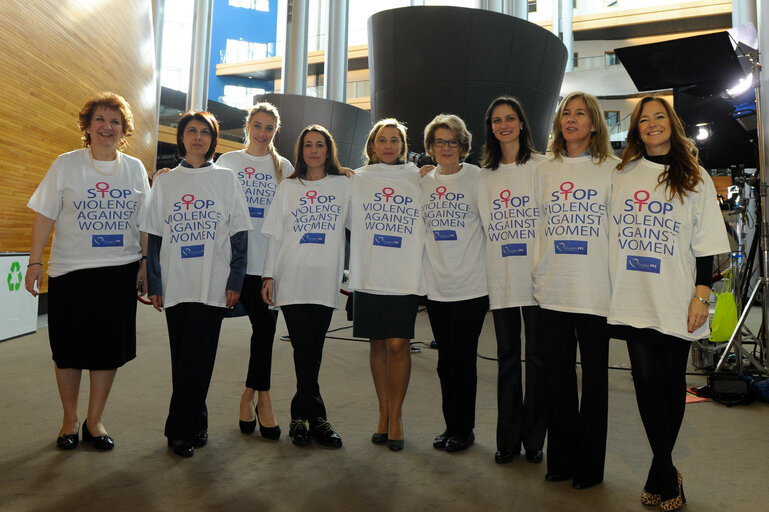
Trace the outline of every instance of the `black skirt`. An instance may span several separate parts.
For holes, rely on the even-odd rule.
[[[49,278],[48,289],[49,310],[48,315],[49,340],[53,358],[58,368],[101,370],[115,369],[136,357],[136,278],[139,267],[139,261],[124,265],[75,270],[61,276]]]
[[[399,338],[414,339],[414,328],[420,297],[416,295],[379,295],[355,291],[353,295],[353,336],[374,339]]]

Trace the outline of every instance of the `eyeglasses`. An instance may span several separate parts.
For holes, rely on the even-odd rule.
[[[458,146],[459,144],[459,140],[455,139],[450,140],[440,139],[435,139],[433,143],[435,146],[440,148],[447,144],[448,144],[449,147],[454,148]]]

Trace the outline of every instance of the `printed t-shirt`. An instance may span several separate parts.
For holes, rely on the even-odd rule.
[[[263,234],[269,238],[269,246],[262,276],[273,277],[273,300],[276,306],[296,304],[318,304],[335,308],[339,307],[338,299],[344,265],[345,243],[345,230],[349,201],[349,179],[343,176],[326,176],[322,179],[312,181],[293,179],[282,180],[264,223]]]
[[[425,295],[426,288],[422,267],[425,230],[420,207],[421,189],[419,184],[420,176],[417,167],[411,163],[397,165],[375,164],[357,169],[351,179],[351,228],[350,285],[353,290],[385,295],[403,295],[410,294]]]
[[[142,231],[162,237],[160,264],[164,306],[168,307],[185,302],[195,302],[221,307],[226,307],[226,286],[230,271],[231,250],[230,237],[239,232],[252,230],[244,195],[233,171],[215,165],[196,168],[178,166],[171,172],[158,176],[153,186]]]
[[[563,156],[561,160],[551,159],[539,165],[535,173],[535,200],[541,215],[538,225],[532,269],[533,295],[541,307],[558,311],[607,316],[611,291],[608,273],[608,211],[611,189],[611,175],[619,160],[611,156],[601,163],[587,155],[573,158]]]
[[[539,212],[533,197],[535,169],[547,159],[541,155],[533,155],[525,164],[503,164],[493,171],[485,168],[481,170],[479,181],[478,204],[486,237],[486,267],[490,304],[490,310],[535,305],[532,289],[531,269]]]
[[[244,193],[253,229],[248,238],[248,253],[246,273],[250,275],[260,275],[263,268],[268,243],[267,239],[262,233],[263,224],[278,187],[273,160],[270,154],[263,156],[254,156],[249,154],[244,150],[227,152],[219,157],[216,164],[222,167],[230,169],[236,174]],[[294,172],[293,166],[287,159],[280,157],[282,164],[282,177],[287,177]]]
[[[479,167],[464,162],[458,173],[447,175],[440,174],[440,165],[420,180],[422,191],[421,205],[425,229],[424,273],[426,281],[428,298],[437,301],[462,301],[487,295],[484,239],[477,202]]]
[[[666,334],[690,340],[708,337],[709,329],[707,322],[694,333],[688,333],[687,325],[689,304],[695,293],[696,258],[730,252],[726,230],[711,177],[701,167],[700,172],[703,181],[698,184],[695,191],[686,193],[683,205],[676,195],[668,201],[665,186],[657,186],[657,179],[665,166],[642,158],[627,165],[623,170],[614,172],[609,228],[610,246],[609,258],[612,293],[608,322],[640,328],[651,328]]]
[[[88,147],[60,155],[53,163],[27,204],[29,208],[56,222],[47,274],[56,277],[78,269],[123,265],[139,260],[141,256],[138,225],[144,211],[149,193],[149,183],[146,171],[140,160],[118,152],[118,171],[111,175],[103,175],[94,168],[99,166],[102,173],[114,168],[115,162],[91,161]]]

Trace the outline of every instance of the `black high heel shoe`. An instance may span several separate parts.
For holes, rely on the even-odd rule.
[[[244,434],[250,434],[254,432],[257,424],[257,419],[253,419],[255,420],[247,421],[239,420],[239,425],[240,431]],[[254,406],[254,408],[256,414],[256,409]]]
[[[87,420],[83,422],[82,433],[82,438],[83,442],[90,442],[95,449],[107,451],[113,449],[115,445],[113,438],[108,435],[93,436],[88,429],[86,422]]]
[[[79,442],[79,436],[77,432],[73,434],[62,434],[57,437],[56,443],[58,448],[64,450],[70,450],[74,449],[78,446]]]
[[[256,408],[255,407],[256,418],[256,422],[258,422],[261,437],[272,440],[278,440],[281,434],[281,430],[279,425],[272,427],[267,427],[263,426],[259,420],[258,415]]]

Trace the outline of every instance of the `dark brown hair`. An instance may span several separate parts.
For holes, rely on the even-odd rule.
[[[497,169],[501,163],[502,155],[501,144],[494,134],[491,119],[493,111],[496,107],[502,104],[507,104],[515,111],[521,124],[521,132],[519,136],[519,148],[516,163],[521,165],[527,162],[535,151],[531,130],[523,109],[520,103],[516,98],[508,96],[501,96],[492,101],[487,110],[484,117],[485,133],[485,141],[480,162],[481,167],[487,168],[493,170]]]
[[[303,156],[303,149],[304,141],[307,135],[312,132],[319,133],[324,137],[327,149],[326,159],[324,163],[324,170],[327,175],[341,175],[345,174],[341,170],[341,165],[338,159],[337,148],[333,138],[326,128],[320,125],[315,124],[305,127],[298,137],[295,147],[295,161],[294,165],[295,171],[288,177],[289,179],[300,178],[306,178],[308,167]]]
[[[211,144],[205,155],[206,160],[210,160],[215,152],[217,144],[219,131],[219,125],[214,115],[206,111],[187,111],[179,120],[177,128],[177,152],[180,157],[184,158],[186,155],[186,149],[183,143],[184,130],[189,122],[193,120],[199,121],[205,124],[209,127],[212,137]]]

